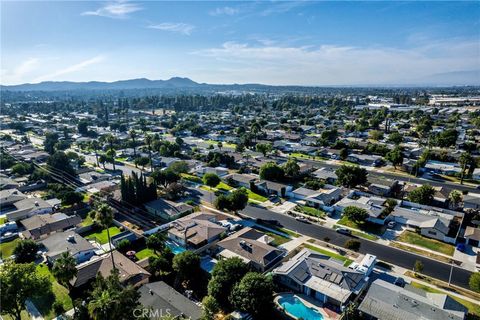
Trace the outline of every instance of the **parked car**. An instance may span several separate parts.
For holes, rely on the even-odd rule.
[[[352,234],[351,230],[344,228],[340,228],[336,229],[336,232],[341,233],[339,234],[350,235]]]
[[[295,219],[300,222],[307,223],[310,221],[306,218],[304,217],[296,217]]]
[[[466,245],[462,243],[458,243],[460,244],[457,244],[456,249],[461,252],[465,252],[466,248]]]
[[[400,277],[397,277],[394,282],[394,285],[401,287],[404,287],[406,283],[404,279]]]
[[[395,227],[396,226],[396,222],[394,221],[390,221],[389,223],[388,221],[387,227],[391,229]]]

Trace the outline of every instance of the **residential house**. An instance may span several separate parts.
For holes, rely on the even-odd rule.
[[[53,264],[61,255],[63,253],[68,251],[76,260],[78,264],[90,259],[95,253],[96,248],[87,240],[75,232],[73,231],[66,231],[64,232],[57,232],[40,241],[39,243],[45,250],[44,255],[49,263]]]
[[[346,197],[335,203],[334,207],[337,212],[343,212],[344,209],[349,206],[352,206],[365,209],[369,216],[367,219],[367,221],[378,224],[383,225],[388,217],[390,212],[387,208],[386,203],[387,199],[382,197],[374,196],[369,194],[354,190],[349,193]]]
[[[400,224],[420,230],[420,234],[427,237],[450,243],[455,243],[460,229],[461,222],[463,218],[463,213],[446,209],[422,205],[406,201],[401,201],[399,205],[398,204],[390,215],[390,219],[395,221]]]
[[[42,214],[51,213],[53,210],[53,206],[46,201],[40,198],[26,198],[19,201],[14,202],[11,206],[10,211],[6,212],[6,216],[8,221],[18,221],[37,214]]]
[[[254,175],[248,174],[242,174],[235,173],[227,175],[222,179],[226,182],[232,181],[231,182],[237,187],[244,187],[248,189],[250,189],[250,188],[252,184],[253,183],[258,180],[258,177]]]
[[[473,209],[477,210],[480,209],[480,194],[472,193],[468,193],[468,194],[463,196],[463,201],[464,209]]]
[[[328,183],[330,184],[334,184],[337,180],[338,178],[334,170],[330,168],[321,168],[311,173],[317,178],[323,180]]]
[[[82,218],[77,215],[69,216],[63,213],[56,213],[50,214],[36,215],[26,219],[20,221],[26,230],[22,232],[22,236],[27,239],[32,239],[36,240],[47,236],[55,232],[60,231],[66,230],[75,227],[82,222]]]
[[[192,213],[194,209],[193,207],[185,203],[179,203],[164,199],[160,198],[146,203],[144,205],[148,212],[153,215],[161,218],[167,221],[171,221],[190,213]]]
[[[176,319],[187,319],[196,320],[202,318],[202,308],[167,284],[162,281],[148,283],[144,284],[138,289],[140,296],[139,303],[150,312],[145,315],[150,318],[160,318],[168,315]]]
[[[115,250],[109,253],[92,259],[77,266],[77,275],[70,282],[71,286],[77,288],[85,285],[94,279],[99,273],[104,277],[108,277],[111,273],[113,269],[112,259],[111,255],[113,254],[113,260],[115,264],[115,268],[118,270],[120,282],[125,285],[131,285],[137,287],[149,282],[150,273],[131,260],[126,257],[118,251]]]
[[[292,191],[293,198],[299,200],[303,200],[307,206],[318,208],[323,208],[328,207],[339,200],[342,196],[342,189],[331,185],[325,185],[324,187],[318,190],[312,190],[307,188],[301,187],[296,189]]]
[[[288,196],[291,192],[292,190],[292,186],[281,183],[269,181],[267,180],[261,180],[255,183],[256,187],[257,188],[263,192],[270,195],[271,194],[279,196],[284,197]]]
[[[257,271],[264,272],[272,267],[282,259],[285,252],[269,244],[274,240],[267,235],[252,228],[247,227],[218,242],[217,246],[219,250],[218,256],[225,258],[238,257]]]
[[[92,170],[84,172],[83,172],[78,175],[78,179],[85,185],[86,185],[99,182],[108,180],[112,177],[110,174],[104,173],[100,173],[96,171]]]
[[[221,167],[214,167],[216,168],[200,166],[194,169],[194,171],[198,176],[203,177],[204,174],[209,173],[213,173],[220,177],[224,177],[225,176],[229,173],[227,168]]]
[[[364,318],[368,319],[395,320],[417,319],[434,320],[461,320],[465,319],[467,312],[467,308],[448,295],[441,293],[432,293],[407,285],[403,288],[397,286],[380,279],[376,279],[371,285],[365,297],[358,308]]]
[[[369,176],[368,179],[369,184],[368,187],[369,192],[370,192],[376,195],[386,197],[391,196],[395,189],[399,184],[398,180],[391,179],[379,178],[373,176]]]
[[[380,166],[383,162],[382,156],[362,154],[352,153],[347,156],[348,161],[356,163],[360,165],[375,167]]]
[[[461,168],[458,163],[442,162],[443,161],[432,160],[428,160],[424,167],[427,172],[438,174],[453,175],[461,172]]]
[[[341,308],[347,305],[356,296],[360,295],[366,287],[368,282],[368,278],[365,273],[354,270],[343,266],[343,262],[322,254],[317,253],[308,249],[304,249],[292,258],[273,270],[274,278],[278,283],[295,291],[311,297],[324,304],[329,304]]]
[[[466,243],[475,247],[479,247],[480,245],[480,228],[478,227],[467,226],[465,230],[464,236],[466,240]]]
[[[218,216],[219,215],[201,212],[197,212],[171,222],[171,226],[167,232],[169,239],[186,248],[198,249],[203,250],[204,247],[210,246],[217,242],[228,229],[218,223]]]
[[[13,203],[17,202],[26,198],[27,198],[27,196],[18,190],[13,188],[11,189],[0,190],[0,203],[2,207],[2,212],[5,207],[13,205]]]

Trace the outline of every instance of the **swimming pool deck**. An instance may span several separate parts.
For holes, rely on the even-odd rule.
[[[281,310],[285,313],[290,317],[294,319],[298,319],[297,318],[282,308],[278,301],[281,297],[292,296],[297,297],[306,306],[314,309],[318,311],[322,315],[324,320],[336,320],[340,319],[340,314],[337,313],[327,308],[324,308],[320,302],[314,299],[303,294],[292,293],[286,292],[288,293],[280,293],[275,296],[274,301],[280,310]]]

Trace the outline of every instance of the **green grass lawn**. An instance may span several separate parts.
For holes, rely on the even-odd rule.
[[[254,229],[256,229],[263,233],[267,234],[269,237],[273,238],[273,242],[272,240],[271,245],[275,246],[275,247],[283,244],[287,242],[291,241],[291,239],[287,237],[277,234],[273,232],[266,231],[265,229],[259,228],[258,227]]]
[[[223,182],[221,182],[216,186],[216,190],[217,189],[225,191],[229,191],[234,189],[234,188],[230,186]]]
[[[107,229],[105,229],[99,232],[89,234],[85,237],[88,239],[96,239],[100,244],[104,244],[108,242],[108,240]],[[110,233],[110,237],[111,237],[121,232],[119,228],[115,226],[109,228]]]
[[[296,210],[305,214],[316,217],[323,218],[326,216],[326,213],[322,210],[311,207],[299,205],[296,208]]]
[[[195,183],[203,184],[203,182],[201,178],[197,176],[185,173],[181,173],[181,176],[183,179],[191,181]]]
[[[137,252],[135,255],[138,260],[141,260],[145,258],[151,257],[156,255],[153,250],[149,249],[148,247]]]
[[[453,295],[449,295],[451,298],[464,305],[464,306],[468,308],[469,313],[475,316],[470,318],[476,318],[480,317],[480,305],[458,297]],[[411,284],[413,287],[421,289],[426,291],[430,293],[446,293],[446,292],[427,286],[417,282],[412,281]],[[468,315],[466,319],[469,319]]]
[[[344,256],[332,252],[327,250],[322,249],[318,247],[308,244],[304,244],[305,247],[311,250],[328,256],[333,258],[344,262],[344,266],[349,266],[353,261]]]
[[[0,243],[0,258],[3,259],[10,257],[13,253],[14,250],[16,246],[20,240],[21,239],[17,238],[13,240],[8,242],[2,243]]]
[[[58,283],[46,265],[41,264],[37,266],[37,272],[48,277],[51,281],[52,285],[53,296],[46,295],[32,300],[35,305],[42,314],[46,319],[51,319],[55,318],[52,306],[53,302],[58,301],[63,305],[65,310],[69,310],[73,308],[72,298],[70,298],[68,289]]]
[[[351,220],[347,217],[346,216],[342,216],[342,217],[337,223],[337,224],[360,230],[361,231],[378,235],[382,235],[386,230],[386,226],[381,226],[373,223],[367,222],[356,222]]]
[[[91,215],[87,215],[85,219],[84,218],[81,224],[81,226],[88,226],[94,223],[93,219],[89,216]]]
[[[415,253],[435,260],[440,261],[447,263],[450,263],[454,260],[442,255],[441,255],[415,247],[409,246],[395,241],[391,241],[389,245],[389,246]]]
[[[436,240],[428,238],[414,232],[410,231],[405,231],[395,240],[403,242],[422,247],[451,256],[453,255],[455,248],[453,245],[449,244]]]
[[[257,194],[253,192],[249,189],[246,189],[249,199],[254,200],[261,202],[263,202],[267,201],[267,198],[258,194]]]
[[[0,217],[0,225],[6,223],[7,221],[7,219],[5,215],[4,217]]]
[[[235,149],[236,148],[236,144],[226,142],[222,142],[222,147],[231,148]],[[204,140],[204,142],[205,142],[212,145],[217,146],[219,142],[218,141],[210,140]]]

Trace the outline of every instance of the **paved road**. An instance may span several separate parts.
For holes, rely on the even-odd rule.
[[[444,187],[450,191],[454,189],[473,192],[478,191],[475,187],[468,186],[450,182],[446,181],[438,181],[416,177],[408,177],[389,172],[381,172],[369,170],[368,173],[371,176],[382,178],[396,179],[404,181],[408,181],[412,183],[421,184],[429,184],[433,186],[437,186]],[[306,159],[298,159],[298,161],[306,163],[316,167],[323,167],[333,169],[335,170],[341,166],[340,164],[335,164]],[[283,159],[287,159],[279,156],[276,158]]]
[[[359,238],[361,245],[359,252],[364,253],[369,253],[377,256],[379,259],[407,269],[412,269],[416,261],[420,260],[424,265],[423,273],[437,279],[448,281],[451,268],[450,265],[390,247]],[[260,218],[270,220],[276,220],[286,228],[317,239],[322,240],[326,237],[330,238],[331,243],[339,246],[343,246],[346,240],[352,238],[340,234],[331,229],[316,225],[300,222],[288,216],[270,211],[269,210],[249,205],[241,212],[252,218]],[[454,266],[453,270],[451,283],[461,287],[468,288],[468,283],[471,272]]]

